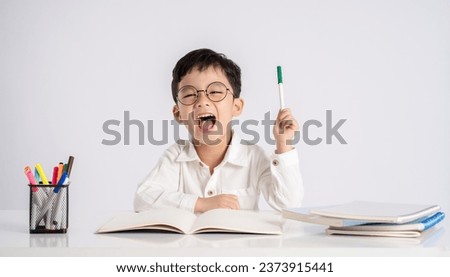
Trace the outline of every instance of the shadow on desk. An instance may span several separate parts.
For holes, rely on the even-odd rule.
[[[322,245],[327,247],[350,248],[358,248],[362,247],[369,248],[391,248],[414,247],[431,247],[437,245],[439,241],[445,233],[445,228],[440,226],[436,226],[425,232],[419,237],[415,238],[387,237],[358,236],[354,235],[329,235],[325,234],[325,230],[321,233],[304,232],[309,235],[298,236],[294,235],[290,235],[284,238],[283,243],[284,247],[317,247]]]
[[[445,232],[445,228],[435,227],[419,238],[403,238],[381,237],[354,236],[342,235],[327,235],[323,232],[316,233],[306,232],[290,232],[279,236],[225,233],[213,233],[189,235],[154,231],[150,232],[144,231],[119,233],[97,234],[97,239],[104,242],[103,244],[125,244],[129,246],[156,248],[298,248],[302,249],[307,248],[386,248],[430,247],[435,246]]]
[[[144,245],[151,247],[178,248],[238,248],[242,247],[246,248],[265,247],[281,247],[282,243],[282,236],[266,235],[240,234],[232,233],[207,233],[203,234],[187,235],[163,232],[159,232],[154,232],[112,233],[104,234],[96,234],[101,239],[115,240],[123,242],[124,240],[140,246]]]

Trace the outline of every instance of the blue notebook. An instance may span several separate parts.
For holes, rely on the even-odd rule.
[[[434,226],[440,222],[445,218],[445,214],[442,212],[438,212],[433,215],[424,219],[418,220],[413,222],[401,224],[372,223],[354,226],[340,227],[332,227],[335,229],[344,230],[367,231],[417,231],[419,232],[424,231]]]

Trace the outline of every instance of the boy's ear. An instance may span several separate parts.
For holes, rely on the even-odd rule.
[[[178,105],[174,105],[172,111],[174,118],[179,124],[181,124],[180,113]]]
[[[239,116],[242,112],[244,105],[244,100],[240,98],[235,98],[233,104],[233,116]]]

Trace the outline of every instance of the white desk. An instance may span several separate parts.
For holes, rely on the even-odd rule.
[[[116,213],[112,212],[99,213],[88,215],[71,212],[69,218],[69,228],[67,234],[29,234],[28,225],[28,211],[9,211],[2,210],[0,214],[0,256],[99,256],[152,256],[156,257],[173,256],[259,256],[297,257],[356,256],[442,256],[450,257],[450,220],[445,219],[435,231],[420,239],[382,238],[339,236],[328,236],[324,233],[325,227],[290,220],[286,220],[283,225],[283,235],[210,234],[184,235],[168,233],[136,233],[94,234],[95,230]]]

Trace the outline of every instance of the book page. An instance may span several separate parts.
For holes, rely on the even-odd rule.
[[[339,227],[359,225],[368,223],[367,221],[347,219],[343,218],[330,217],[326,217],[314,214],[312,214],[309,212],[311,208],[293,208],[291,209],[286,209],[282,210],[282,216],[285,218],[305,222],[324,225]]]
[[[420,237],[421,233],[422,232],[416,231],[371,231],[349,230],[344,230],[340,229],[328,228],[326,231],[327,234],[332,235],[355,235],[366,236],[387,237],[398,237],[413,238]]]
[[[188,233],[193,223],[196,219],[195,214],[181,209],[155,209],[139,213],[131,212],[120,214],[114,217],[97,230],[97,233],[116,232],[120,231],[153,229],[160,230],[171,231],[181,233]]]
[[[192,233],[219,232],[253,233],[254,234],[281,234],[281,215],[271,212],[259,212],[246,210],[214,209],[206,212],[198,216],[197,220],[192,227]]]

